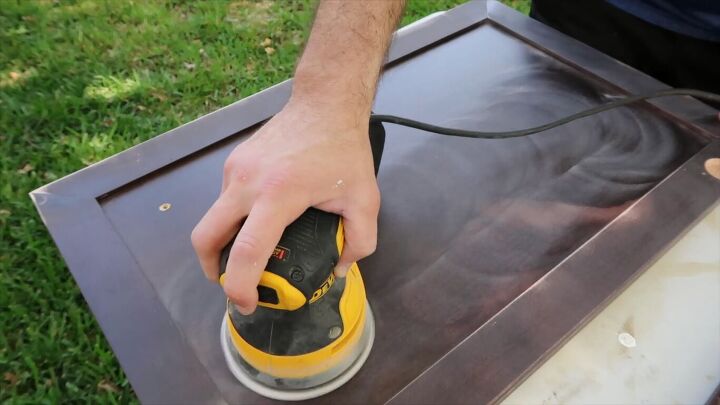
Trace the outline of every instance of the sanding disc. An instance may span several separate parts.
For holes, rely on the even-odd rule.
[[[223,315],[221,330],[221,346],[228,366],[233,375],[246,387],[262,396],[272,399],[288,401],[300,401],[315,398],[331,392],[349,381],[362,367],[370,353],[375,338],[375,326],[373,314],[366,302],[366,322],[359,344],[363,346],[356,360],[344,371],[335,378],[325,383],[312,387],[301,389],[286,390],[270,387],[255,380],[238,362],[238,356],[235,352],[227,326],[226,315]]]

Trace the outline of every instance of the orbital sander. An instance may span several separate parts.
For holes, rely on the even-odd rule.
[[[250,315],[242,315],[229,300],[221,328],[221,343],[225,358],[232,373],[245,386],[263,396],[283,400],[302,400],[316,397],[336,389],[355,375],[369,355],[375,335],[374,318],[366,297],[364,284],[357,263],[352,264],[345,277],[336,279],[333,272],[341,254],[344,242],[343,226],[341,216],[313,208],[309,209],[285,229],[267,264],[258,285],[258,308]],[[384,144],[385,133],[381,122],[370,124],[370,140],[376,175],[378,170]],[[221,253],[220,281],[222,285],[232,240]]]
[[[266,397],[283,400],[302,400],[314,398],[336,389],[355,375],[369,355],[375,334],[374,318],[367,301],[363,282],[357,263],[352,265],[345,278],[335,278],[333,270],[341,254],[344,241],[342,219],[337,215],[310,208],[286,229],[267,264],[258,286],[259,306],[252,315],[242,315],[229,300],[221,329],[221,344],[228,366],[237,379],[250,389]],[[693,89],[667,89],[644,95],[630,95],[532,128],[510,131],[491,132],[442,127],[398,116],[373,114],[370,118],[370,141],[377,175],[385,139],[383,122],[417,129],[438,134],[479,139],[504,139],[522,137],[542,132],[594,114],[652,98],[672,96],[689,96],[720,103],[720,95]],[[232,241],[222,251],[220,282],[222,282]]]

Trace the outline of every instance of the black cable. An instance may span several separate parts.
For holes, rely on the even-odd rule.
[[[500,139],[521,137],[545,131],[582,118],[593,115],[612,109],[647,99],[670,96],[691,96],[702,99],[720,102],[720,95],[714,93],[692,89],[669,89],[655,92],[650,94],[629,96],[576,113],[540,126],[519,130],[495,132],[476,131],[442,127],[406,118],[390,115],[372,114],[369,122],[384,122],[409,127],[439,134],[462,137],[486,139]]]

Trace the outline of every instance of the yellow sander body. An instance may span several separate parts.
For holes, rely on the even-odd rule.
[[[286,229],[266,267],[258,287],[259,302],[256,311],[250,315],[242,315],[229,300],[223,321],[221,342],[229,368],[240,382],[257,393],[270,398],[286,400],[301,400],[316,397],[333,390],[351,378],[360,368],[369,354],[374,337],[374,320],[366,299],[364,284],[357,264],[353,264],[345,277],[336,279],[333,272],[344,243],[342,221],[337,215],[311,208]],[[225,249],[221,259],[221,284],[225,277],[224,269],[230,249]]]
[[[344,384],[358,372],[370,353],[375,335],[374,318],[366,297],[365,287],[357,263],[353,264],[344,278],[336,278],[333,273],[344,245],[343,223],[340,216],[310,207],[285,230],[266,266],[258,286],[258,307],[252,315],[242,315],[229,300],[221,328],[221,344],[230,371],[245,386],[266,397],[283,400],[305,400],[325,394]],[[378,121],[369,124],[369,140],[377,175],[384,147],[385,133],[382,123]],[[220,283],[224,281],[226,264],[233,241],[223,250],[220,261]]]

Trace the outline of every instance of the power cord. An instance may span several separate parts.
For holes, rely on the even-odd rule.
[[[534,127],[520,130],[494,132],[476,131],[442,127],[406,118],[390,115],[374,114],[370,115],[370,123],[383,122],[409,127],[439,134],[469,138],[490,139],[506,139],[526,136],[544,131],[569,123],[573,121],[609,110],[647,99],[671,96],[688,96],[720,103],[720,95],[714,93],[692,89],[668,89],[642,95],[632,95],[573,114],[549,123]]]

